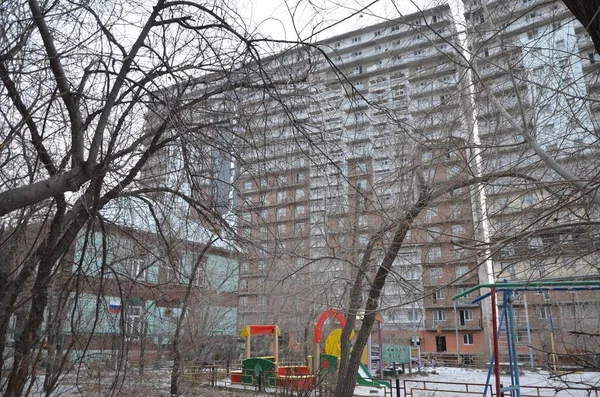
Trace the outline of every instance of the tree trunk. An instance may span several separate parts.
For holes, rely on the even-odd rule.
[[[140,346],[139,369],[139,374],[144,374],[145,354],[145,344],[146,346],[145,339],[147,334],[147,330],[148,326],[147,321],[142,321],[141,328]]]
[[[187,304],[193,288],[193,282],[196,276],[202,260],[208,250],[217,239],[213,239],[208,242],[201,252],[192,269],[184,298],[181,304],[181,308],[182,310],[178,318],[176,326],[175,334],[173,337],[173,345],[174,361],[171,376],[170,392],[172,397],[178,396],[178,384],[181,373],[182,361],[182,357],[179,345],[184,321],[187,309]]]
[[[379,267],[372,285],[369,291],[369,295],[366,304],[365,313],[360,330],[357,336],[352,352],[349,357],[342,351],[340,370],[335,393],[335,397],[344,397],[353,395],[356,383],[357,375],[363,350],[367,344],[375,319],[377,312],[379,298],[387,277],[397,256],[406,234],[414,220],[425,207],[430,203],[432,196],[428,188],[423,188],[417,201],[411,210],[400,220],[390,246],[387,250],[385,257]],[[344,334],[350,335],[353,325],[352,318],[347,318],[349,320],[344,328],[342,338],[342,349],[344,341]],[[355,282],[353,289],[361,287],[362,283]]]

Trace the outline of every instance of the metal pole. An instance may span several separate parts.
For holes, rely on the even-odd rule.
[[[456,301],[453,302],[454,308],[454,313],[455,329],[456,349],[457,364],[461,364],[460,355],[460,349],[459,338],[458,327],[457,312],[457,308]]]
[[[383,351],[382,330],[382,326],[381,322],[378,321],[378,335],[379,355],[379,379],[383,379]]]
[[[493,353],[494,357],[494,369],[495,377],[496,393],[496,397],[499,397],[501,392],[500,379],[499,351],[499,345],[497,323],[498,322],[497,315],[496,291],[495,287],[491,287],[492,320],[493,341],[494,351]]]
[[[507,310],[508,318],[507,329],[511,330],[510,331],[510,342],[509,349],[512,349],[513,369],[514,375],[514,379],[513,386],[517,386],[512,394],[517,397],[521,397],[520,383],[519,364],[517,348],[517,340],[514,317],[513,302],[513,295],[512,291],[505,292],[508,296],[507,302],[508,306],[508,312]]]
[[[552,314],[550,312],[549,318],[550,334],[551,350],[552,356],[551,354],[553,365],[553,369],[556,374],[557,370],[557,361],[556,357],[555,348],[554,331]]]
[[[534,360],[532,342],[531,331],[529,317],[528,310],[528,306],[526,296],[527,295],[523,294],[524,300],[525,311],[526,321],[527,334],[529,351],[531,369],[533,370],[535,369],[534,364]]]

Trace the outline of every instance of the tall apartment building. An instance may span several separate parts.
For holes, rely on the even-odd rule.
[[[239,324],[276,322],[290,338],[289,346],[300,346],[310,335],[315,317],[327,306],[347,307],[349,291],[358,271],[369,273],[380,263],[397,222],[414,202],[421,186],[439,190],[469,177],[510,170],[514,176],[491,180],[484,185],[458,188],[439,197],[414,220],[387,282],[381,304],[385,341],[403,344],[419,343],[424,352],[489,353],[490,325],[489,302],[472,304],[473,295],[453,303],[451,297],[479,283],[503,280],[564,280],[595,274],[597,237],[585,222],[596,218],[595,209],[585,200],[573,200],[575,193],[525,142],[524,127],[546,153],[583,180],[594,180],[596,108],[590,106],[589,96],[597,97],[597,57],[585,32],[559,1],[464,1],[465,43],[456,29],[460,25],[447,4],[328,39],[313,47],[289,49],[262,62],[279,86],[272,96],[237,93],[239,123],[235,126],[254,138],[240,144],[238,226],[246,244],[246,259],[241,262]],[[538,291],[529,295],[530,315],[526,320],[524,294],[515,301],[521,348],[527,328],[538,332],[532,344],[544,352],[549,330],[548,317],[558,319],[565,334],[576,324],[583,329],[598,325],[598,298],[595,292],[566,293]],[[358,270],[368,242],[378,235],[367,269]],[[574,345],[565,338],[564,352]]]
[[[241,127],[262,132],[264,141],[248,146],[240,170],[240,231],[253,245],[247,251],[247,260],[241,264],[239,324],[276,322],[292,337],[290,343],[305,341],[319,312],[328,306],[347,307],[349,292],[367,243],[376,233],[380,233],[367,273],[380,263],[397,222],[416,200],[417,188],[423,184],[436,188],[472,175],[468,145],[469,133],[465,122],[462,72],[457,66],[457,55],[453,48],[456,32],[449,6],[441,6],[335,37],[318,44],[319,51],[302,49],[284,52],[264,63],[280,76],[307,77],[279,90],[285,108],[270,98],[252,97],[241,99]],[[424,351],[483,352],[485,348],[480,307],[467,300],[452,303],[453,295],[480,282],[476,267],[477,259],[464,248],[474,243],[473,210],[468,187],[443,195],[414,222],[386,287],[380,312],[386,321],[384,341],[404,344],[419,343]]]
[[[546,154],[581,180],[590,181],[595,179],[598,109],[593,100],[597,95],[598,80],[597,55],[586,32],[560,1],[478,1],[464,1],[469,46],[479,79],[475,79],[476,117],[483,148],[483,172],[490,172],[510,168],[535,178],[544,184],[520,178],[506,178],[486,186],[488,215],[492,242],[508,242],[492,252],[495,279],[523,281],[581,279],[597,275],[598,235],[589,223],[598,219],[597,209],[565,183],[563,179],[541,162],[540,157],[526,141],[527,132],[535,139]],[[553,330],[560,337],[559,352],[585,351],[595,341],[582,337],[573,337],[574,332],[589,332],[600,324],[598,294],[591,291],[538,291],[534,293],[522,293],[516,301],[519,345],[524,352],[530,343],[539,351],[551,351],[549,334]],[[527,340],[528,328],[535,335],[532,341]],[[524,317],[527,303],[529,318]],[[510,117],[500,111],[502,106]]]

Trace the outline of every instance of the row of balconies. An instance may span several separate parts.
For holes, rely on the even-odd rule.
[[[429,319],[429,318],[424,319],[424,328],[429,331],[435,331],[440,330],[444,331],[451,330],[483,330],[482,319],[478,318],[461,322],[460,320],[456,322],[454,320],[454,314],[450,311],[446,311],[446,319],[444,320]]]

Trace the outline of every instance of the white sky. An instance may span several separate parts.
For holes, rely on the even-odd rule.
[[[322,39],[354,30],[386,20],[396,18],[403,14],[408,14],[417,11],[417,7],[428,8],[443,2],[439,0],[305,0],[258,0],[248,1],[238,0],[238,9],[244,19],[251,27],[264,35],[276,39],[296,40],[299,34],[301,39],[306,39],[312,36],[314,32],[320,32],[317,38]],[[356,13],[359,13],[352,18],[336,25],[335,24]]]

